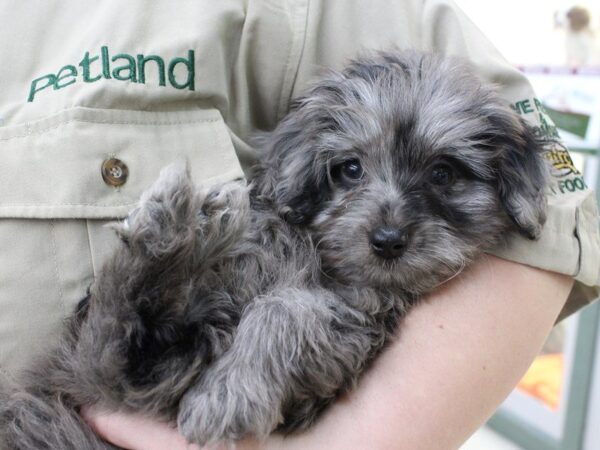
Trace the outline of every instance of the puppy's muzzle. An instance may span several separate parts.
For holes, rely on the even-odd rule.
[[[376,255],[385,259],[395,259],[403,254],[408,242],[408,234],[406,230],[387,226],[381,226],[372,230],[369,236],[371,248]]]

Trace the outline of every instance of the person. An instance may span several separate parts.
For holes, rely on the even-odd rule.
[[[555,27],[565,29],[564,43],[565,47],[565,62],[569,67],[574,68],[585,66],[591,66],[594,62],[595,40],[595,36],[590,25],[591,20],[591,16],[590,12],[587,8],[579,6],[572,6],[563,16],[557,12],[555,14]]]
[[[572,283],[568,277],[490,256],[480,261],[468,271],[450,282],[409,313],[400,330],[400,335],[376,360],[354,391],[336,401],[308,432],[286,436],[274,435],[262,442],[250,437],[236,445],[237,450],[335,450],[358,449],[385,450],[392,449],[423,450],[456,449],[492,414],[496,407],[510,392],[541,347],[563,305]],[[84,414],[98,434],[123,448],[135,450],[171,450],[198,449],[188,445],[173,426],[137,416],[91,409]],[[228,447],[208,447],[221,450]]]
[[[0,275],[0,378],[7,383],[57,339],[63,317],[73,311],[118,241],[105,224],[124,217],[166,164],[181,157],[188,159],[194,179],[207,183],[235,178],[251,167],[257,151],[247,143],[254,132],[271,129],[321,68],[341,68],[346,60],[368,49],[412,48],[466,57],[486,81],[494,82],[515,110],[543,133],[556,133],[527,82],[497,52],[451,0],[412,0],[382,1],[268,0],[120,2],[109,0],[93,7],[80,2],[71,4],[18,2],[4,15],[0,35],[3,44],[1,121],[0,246],[3,262]],[[565,150],[553,147],[546,153],[554,174],[549,200],[548,220],[539,242],[529,242],[517,236],[434,293],[407,317],[398,340],[379,358],[354,392],[339,400],[308,433],[288,438],[275,436],[262,443],[245,441],[246,448],[454,448],[484,421],[514,385],[541,346],[553,323],[596,297],[600,268],[597,209],[593,192],[586,189]],[[86,415],[99,433],[112,440],[129,439],[123,447],[148,449],[186,446],[171,429],[133,417],[110,416],[92,409]],[[120,435],[115,421],[128,425]]]

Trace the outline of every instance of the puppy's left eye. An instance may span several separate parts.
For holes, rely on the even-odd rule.
[[[450,185],[454,182],[455,176],[454,170],[447,164],[437,164],[431,171],[430,178],[430,182],[436,186],[445,187]]]

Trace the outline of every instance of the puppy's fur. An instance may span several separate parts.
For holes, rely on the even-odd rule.
[[[535,240],[544,222],[546,171],[539,140],[515,114],[462,63],[424,53],[379,54],[353,62],[343,72],[329,72],[298,100],[277,128],[262,140],[263,153],[249,188],[237,181],[202,191],[195,188],[184,169],[169,168],[143,197],[139,206],[117,230],[125,243],[107,264],[67,326],[59,348],[24,376],[22,386],[5,393],[0,409],[0,440],[6,449],[113,449],[93,436],[77,414],[79,406],[96,404],[106,408],[134,411],[175,423],[189,440],[200,444],[234,440],[248,434],[264,436],[276,429],[291,431],[306,428],[329,402],[350,388],[393,333],[400,318],[419,297],[457,274],[481,252],[498,244],[511,229]]]

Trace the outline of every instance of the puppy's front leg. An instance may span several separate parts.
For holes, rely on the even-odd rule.
[[[323,289],[306,290],[289,288],[256,300],[245,309],[232,348],[210,367],[198,384],[188,391],[180,404],[178,422],[180,430],[189,441],[203,445],[220,441],[237,440],[247,435],[266,436],[278,427],[291,431],[306,427],[313,421],[317,413],[342,390],[352,385],[375,350],[383,344],[385,333],[384,327],[368,315],[351,308],[332,293]]]
[[[202,277],[243,234],[249,219],[249,200],[245,182],[230,182],[205,190],[197,190],[184,166],[172,165],[163,170],[155,184],[143,194],[140,203],[124,223],[115,226],[125,244],[104,266],[83,305],[73,342],[73,354],[64,358],[76,372],[78,383],[70,383],[82,392],[74,397],[96,401],[101,399],[109,406],[127,405],[131,409],[172,419],[181,396],[199,371],[203,370],[209,360],[228,346],[239,317],[239,308],[229,296],[203,289]]]

